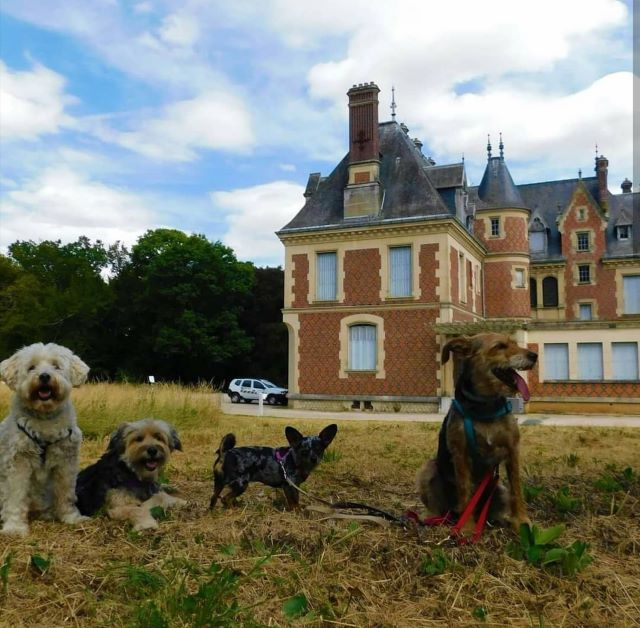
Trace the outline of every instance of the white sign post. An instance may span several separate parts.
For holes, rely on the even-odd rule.
[[[153,375],[149,375],[148,377],[148,381],[150,384],[154,384],[155,382],[155,377]]]
[[[266,399],[266,394],[262,393],[259,393],[258,398],[258,416],[263,416],[264,403],[265,397]]]

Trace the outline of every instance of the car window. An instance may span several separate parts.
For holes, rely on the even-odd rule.
[[[249,389],[252,385],[251,380],[243,380],[241,386],[244,387],[249,387]]]
[[[276,388],[279,386],[277,386],[268,380],[261,380],[263,384],[269,388]]]
[[[265,385],[261,382],[257,380],[255,381],[254,382],[254,387],[257,389],[265,390]]]

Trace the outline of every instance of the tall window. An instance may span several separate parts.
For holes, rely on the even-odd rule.
[[[590,247],[589,244],[589,232],[579,232],[576,234],[577,238],[577,251],[588,251]]]
[[[585,321],[592,320],[592,304],[579,304],[579,319]]]
[[[533,231],[529,233],[530,247],[531,252],[544,252],[546,247],[546,235],[544,231]]]
[[[400,297],[411,296],[412,292],[412,259],[410,246],[401,246],[399,247],[393,247],[389,249],[389,266],[390,270],[389,281],[389,293],[391,297]]]
[[[495,237],[500,235],[500,218],[498,217],[492,217],[490,218],[491,230],[491,237]]]
[[[640,275],[623,276],[624,308],[623,310],[624,314],[640,314]]]
[[[530,306],[533,308],[537,308],[538,303],[537,298],[537,280],[534,278],[530,278],[529,282],[530,296]]]
[[[519,288],[524,288],[525,286],[525,270],[523,269],[515,269],[515,286]]]
[[[558,307],[558,283],[557,278],[550,276],[544,278],[542,283],[543,299],[543,307]]]
[[[578,379],[583,380],[603,380],[603,374],[602,343],[577,343],[577,349],[578,371]]]
[[[617,380],[639,380],[638,353],[638,344],[635,342],[613,342],[611,346],[612,348],[612,362],[613,378]]]
[[[316,296],[317,300],[335,301],[337,297],[337,256],[336,252],[325,252],[317,254],[317,277]]]
[[[568,350],[568,344],[564,343],[544,343],[544,360],[545,380],[569,380]]]
[[[588,265],[578,265],[578,279],[579,283],[590,283],[591,279],[590,266]]]
[[[376,370],[376,325],[352,325],[349,329],[349,370]]]

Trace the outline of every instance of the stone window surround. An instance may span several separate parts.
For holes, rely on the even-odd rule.
[[[579,264],[575,264],[574,269],[574,286],[589,285],[597,285],[595,278],[595,264],[591,263],[581,263]],[[589,267],[589,277],[588,281],[580,280],[580,267]]]
[[[504,236],[502,228],[502,222],[500,216],[490,216],[487,218],[488,228],[487,234],[489,238],[503,238]],[[494,229],[493,229],[495,222],[493,221],[497,221],[497,233],[493,233]]]
[[[362,313],[355,314],[343,317],[340,322],[339,341],[339,379],[347,379],[351,373],[375,373],[375,379],[386,379],[385,362],[384,339],[384,319],[377,315]],[[351,371],[349,368],[349,327],[360,324],[367,324],[376,326],[376,354],[377,362],[375,371]]]
[[[591,319],[586,320],[598,320],[598,302],[594,299],[581,299],[574,304],[574,313],[576,320],[580,320],[580,305],[591,305]]]
[[[524,267],[512,266],[512,281],[511,285],[512,289],[523,289],[527,288],[528,284],[528,276],[527,269]],[[522,271],[522,284],[518,284],[518,275],[517,271]]]
[[[574,253],[578,254],[582,254],[594,251],[595,234],[593,229],[586,228],[583,229],[571,231],[570,236],[571,248]],[[578,249],[578,233],[583,234],[588,234],[588,249]]]

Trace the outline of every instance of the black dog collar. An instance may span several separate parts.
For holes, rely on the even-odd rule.
[[[24,426],[18,422],[16,422],[19,429],[33,442],[39,447],[39,455],[41,460],[41,464],[44,464],[46,459],[47,450],[49,446],[62,441],[68,438],[70,438],[73,432],[72,428],[68,428],[68,432],[65,436],[53,441],[45,441],[35,434],[33,434]]]

